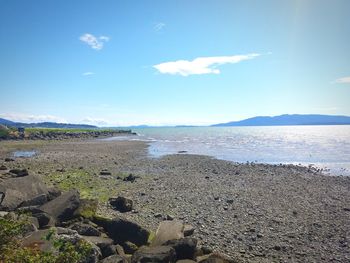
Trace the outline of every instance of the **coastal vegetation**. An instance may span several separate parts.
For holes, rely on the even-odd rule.
[[[109,128],[108,129],[86,128],[43,128],[39,127],[21,128],[10,127],[0,126],[0,140],[14,140],[29,139],[33,140],[58,139],[81,138],[97,137],[106,136],[114,136],[120,134],[133,134],[131,130],[125,130]]]
[[[44,263],[77,263],[85,261],[90,253],[92,248],[90,244],[83,240],[74,244],[72,242],[54,237],[55,229],[51,229],[43,239],[51,242],[55,252],[40,250],[34,243],[33,246],[25,247],[21,246],[20,240],[26,233],[26,228],[30,222],[23,220],[14,219],[17,215],[12,213],[11,216],[7,215],[3,217],[0,217],[0,263],[38,263],[36,262]]]

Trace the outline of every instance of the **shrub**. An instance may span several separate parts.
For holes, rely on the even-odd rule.
[[[64,241],[54,236],[54,231],[50,231],[46,238],[52,242],[54,247],[57,251],[57,253],[48,252],[44,252],[35,247],[21,247],[19,240],[23,232],[25,223],[18,221],[4,218],[0,218],[0,263],[38,263],[36,262],[45,263],[76,263],[85,262],[91,253],[92,248],[90,244],[83,240],[79,241],[75,245],[68,241]]]

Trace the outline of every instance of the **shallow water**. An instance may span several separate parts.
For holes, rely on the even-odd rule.
[[[185,153],[208,155],[221,159],[239,162],[286,163],[309,165],[313,164],[318,167],[330,169],[330,174],[343,175],[350,175],[350,125],[343,126],[275,126],[253,127],[189,127],[167,128],[154,128],[132,129],[140,135],[136,137],[127,137],[122,139],[135,140],[142,140],[150,142],[149,152],[152,157],[159,157],[168,154],[178,153],[180,151],[188,151]]]
[[[13,154],[14,157],[20,157],[27,158],[35,156],[38,153],[35,151],[15,151]]]

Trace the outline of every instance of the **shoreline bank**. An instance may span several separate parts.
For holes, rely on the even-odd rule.
[[[106,216],[123,216],[153,230],[166,216],[179,219],[196,227],[195,236],[202,244],[246,262],[277,262],[281,261],[318,262],[347,261],[350,257],[347,239],[350,233],[350,227],[348,207],[350,202],[350,178],[337,176],[327,176],[306,167],[300,167],[291,165],[243,164],[220,160],[205,156],[180,154],[170,155],[155,159],[148,156],[146,143],[137,141],[110,141],[92,140],[88,141],[42,141],[0,142],[0,160],[4,160],[15,149],[39,149],[39,154],[31,158],[18,158],[13,162],[0,161],[9,168],[21,167],[26,168],[53,184],[60,186],[63,178],[71,177],[79,171],[99,181],[116,182],[101,189],[97,189],[87,190],[91,185],[84,185],[86,193],[92,195],[101,190],[113,195],[118,194],[134,200],[134,211],[122,214],[111,209],[104,202],[100,202],[99,213]],[[138,177],[134,182],[126,182],[116,178],[122,174],[131,174]],[[108,170],[110,175],[101,177],[100,173],[103,169]]]

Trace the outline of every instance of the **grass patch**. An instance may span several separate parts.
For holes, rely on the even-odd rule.
[[[92,132],[96,131],[101,132],[116,132],[119,130],[117,129],[105,129],[93,128],[89,129],[85,128],[86,129],[76,128],[25,128],[25,132],[28,133],[35,133],[40,132],[45,134],[52,133],[77,133]]]
[[[9,135],[9,131],[4,129],[0,129],[0,138],[5,138]]]
[[[117,194],[124,186],[120,181],[116,179],[117,176],[124,177],[126,176],[119,174],[115,176],[103,178],[97,175],[91,174],[86,171],[80,170],[70,170],[72,171],[60,172],[56,172],[42,178],[48,183],[57,186],[60,190],[66,191],[74,188],[75,189],[79,190],[81,197],[87,199],[97,199],[101,202],[106,202],[108,198]]]

